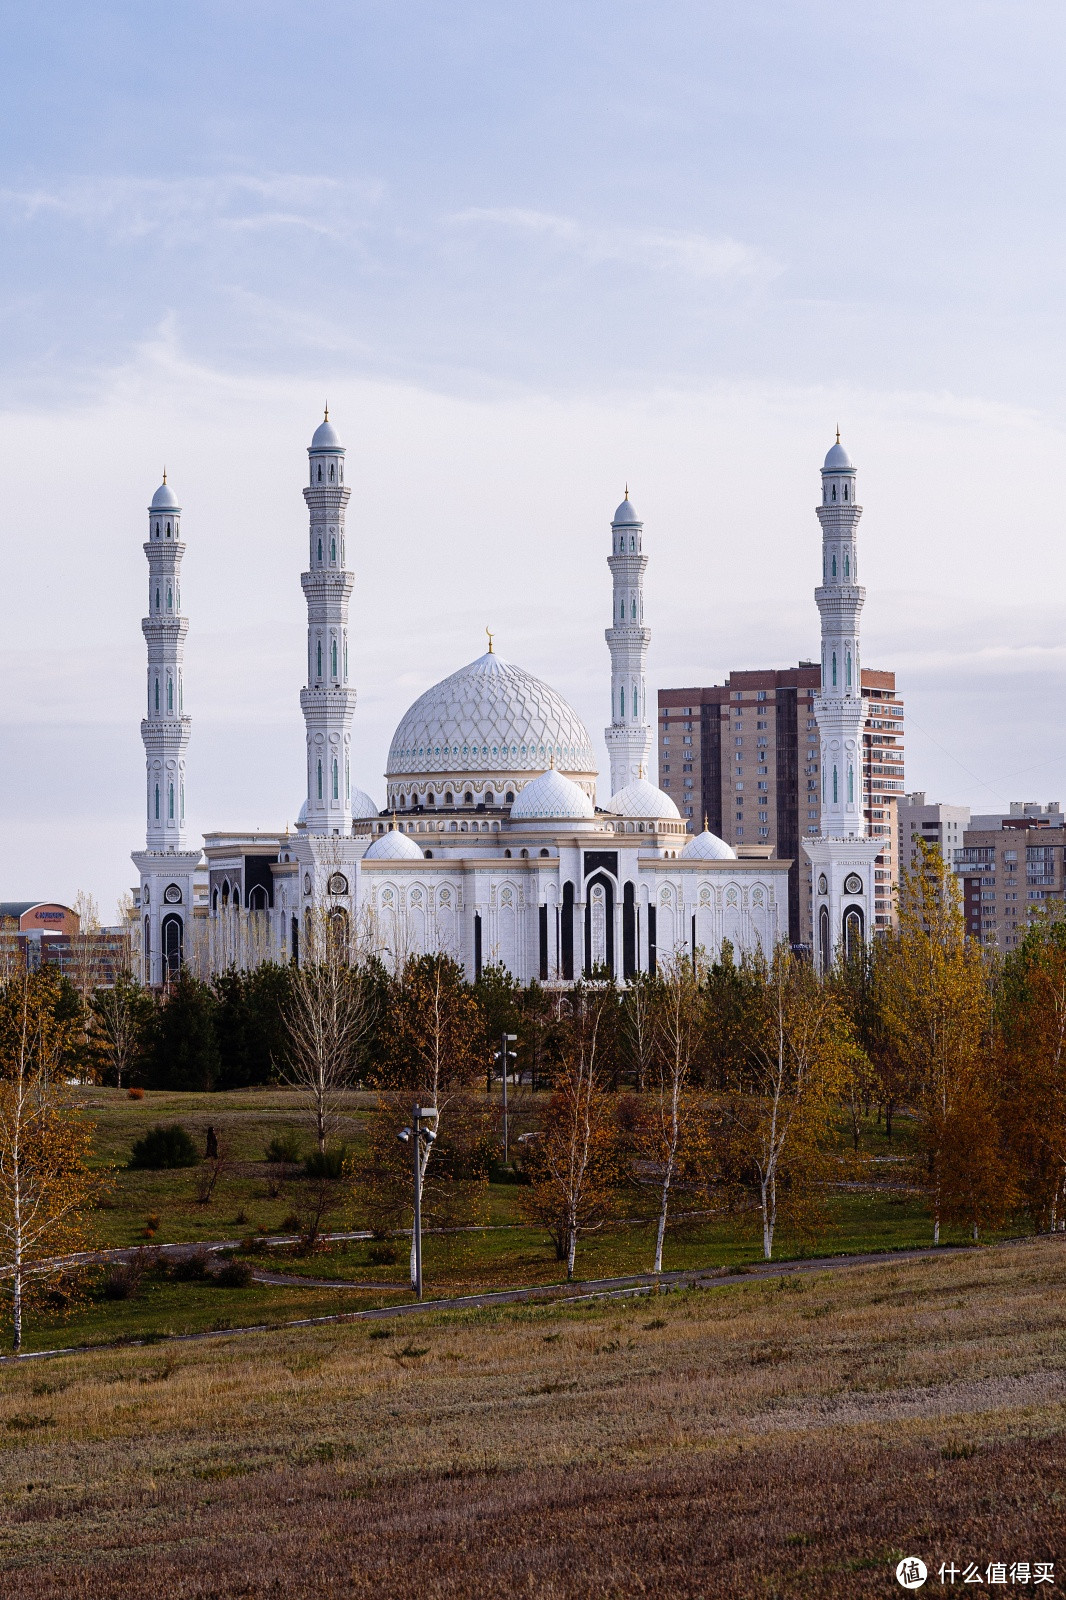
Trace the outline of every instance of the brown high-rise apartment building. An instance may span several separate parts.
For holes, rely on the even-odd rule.
[[[660,785],[698,832],[703,822],[740,852],[750,846],[771,846],[772,855],[793,860],[789,878],[790,940],[797,945],[810,945],[813,937],[809,867],[799,846],[803,836],[818,836],[821,810],[819,737],[813,704],[820,688],[820,668],[815,662],[802,662],[792,669],[732,672],[724,684],[700,688],[659,690],[657,741]],[[862,690],[869,707],[863,734],[863,791],[867,833],[885,842],[875,866],[875,926],[888,927],[894,914],[892,892],[899,868],[896,803],[904,790],[903,704],[896,695],[894,673],[862,669]]]

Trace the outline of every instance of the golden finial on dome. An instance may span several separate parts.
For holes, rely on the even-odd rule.
[[[628,501],[628,481],[625,485],[625,490],[624,499]]]
[[[705,811],[704,816],[704,831],[709,831],[709,826],[708,815]]]
[[[167,481],[167,470],[164,464],[163,473],[163,484],[166,485]]]
[[[493,647],[494,633],[487,626],[485,630],[488,640],[488,653],[494,653],[494,645]]]
[[[550,769],[553,770],[555,769],[554,751],[550,749],[549,752],[549,757]]]
[[[840,428],[838,423],[836,427],[836,443],[839,444],[840,442]]]
[[[328,399],[325,404],[324,411],[324,420],[327,421],[329,420]]]

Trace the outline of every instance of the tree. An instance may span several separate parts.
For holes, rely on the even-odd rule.
[[[217,1001],[210,987],[183,967],[178,976],[168,984],[165,996],[156,1006],[147,1035],[142,1074],[145,1088],[183,1091],[207,1091],[215,1087],[221,1069],[215,1023]]]
[[[995,1076],[1000,1088],[999,1110],[1018,1182],[1037,1226],[1052,1232],[1066,1227],[1066,921],[1042,919],[1029,928],[1021,945],[1006,957],[996,1008]]]
[[[356,1073],[371,1025],[373,996],[364,971],[348,964],[345,950],[328,939],[320,940],[316,959],[291,968],[288,1005],[283,1017],[285,1032],[285,1055],[274,1063],[282,1081],[306,1094],[318,1150],[324,1153],[327,1141],[339,1124],[343,1098]]]
[[[14,1350],[21,1348],[25,1307],[40,1299],[48,1284],[68,1274],[59,1259],[85,1248],[88,1241],[88,1213],[103,1183],[89,1168],[92,1126],[75,1113],[64,1080],[64,1057],[70,1046],[70,1024],[56,1019],[56,982],[47,971],[31,975],[23,969],[10,977],[0,990],[0,1257],[5,1271],[0,1283],[10,1296]]]
[[[273,962],[264,962],[250,971],[231,969],[215,975],[211,986],[218,1001],[215,1022],[220,1058],[217,1088],[222,1089],[242,1088],[249,1085],[269,1083],[284,1063],[288,1046],[288,1036],[284,1019],[291,1002],[293,968]]]
[[[535,1143],[528,1167],[532,1183],[522,1194],[526,1211],[546,1228],[555,1245],[558,1258],[566,1261],[568,1281],[573,1278],[579,1235],[602,1226],[611,1213],[618,1179],[617,1141],[604,1084],[601,1049],[605,1018],[609,1018],[617,1000],[612,988],[579,984],[571,991],[569,1024],[540,1140]]]
[[[900,877],[898,926],[886,939],[875,968],[879,981],[877,1000],[882,1022],[909,1081],[908,1098],[919,1120],[923,1152],[920,1173],[930,1198],[934,1227],[934,1243],[939,1243],[941,1223],[957,1211],[960,1188],[972,1191],[975,1180],[964,1177],[966,1165],[986,1164],[999,1154],[986,1145],[967,1148],[962,1129],[991,1129],[996,1124],[976,1116],[975,1106],[986,1094],[985,1081],[990,1055],[991,987],[980,949],[967,941],[959,887],[937,850],[921,841],[921,859]]]
[[[155,1005],[151,994],[128,973],[119,971],[111,988],[97,988],[91,999],[90,1046],[96,1067],[97,1081],[114,1083],[120,1090],[142,1061],[148,1031],[154,1015]]]
[[[643,1094],[655,1054],[655,1030],[654,1023],[655,1001],[658,990],[658,981],[655,975],[637,971],[629,980],[621,1001],[620,1020],[620,1044],[629,1072],[630,1078],[638,1093]]]
[[[420,1141],[421,1180],[424,1186],[431,1159],[458,1136],[449,1124],[483,1116],[472,1104],[469,1092],[487,1069],[490,1048],[485,1036],[484,1016],[473,988],[465,982],[462,968],[451,957],[437,954],[408,959],[398,980],[393,983],[379,1035],[381,1054],[377,1077],[383,1088],[414,1093],[420,1104],[437,1107],[436,1141]],[[399,1105],[394,1101],[386,1103],[396,1115]],[[414,1274],[414,1242],[412,1238],[412,1279]]]
[[[660,1174],[660,1202],[652,1271],[662,1271],[662,1254],[672,1188],[679,1171],[692,1178],[706,1168],[708,1145],[704,1133],[706,1120],[690,1094],[691,1071],[705,1023],[706,1012],[699,971],[686,955],[675,955],[661,966],[653,1013],[655,1087],[647,1143]]]
[[[852,1045],[848,1024],[831,985],[820,982],[810,965],[781,944],[768,962],[760,957],[751,967],[760,979],[762,1020],[750,1053],[746,1076],[750,1079],[733,1098],[733,1120],[740,1162],[752,1168],[758,1188],[765,1260],[771,1259],[775,1232],[782,1214],[801,1224],[814,1208],[828,1172],[828,1156],[834,1141],[838,1101]]]

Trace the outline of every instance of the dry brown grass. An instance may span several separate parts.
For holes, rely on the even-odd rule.
[[[379,1339],[364,1325],[70,1358],[0,1374],[0,1476],[7,1512],[0,1550],[0,1591],[23,1600],[77,1597],[400,1596],[670,1596],[843,1596],[899,1593],[890,1570],[900,1552],[935,1560],[1055,1559],[1062,1539],[1066,1458],[1066,1249],[1047,1240],[956,1258],[885,1266],[575,1310],[531,1308],[404,1321]]]

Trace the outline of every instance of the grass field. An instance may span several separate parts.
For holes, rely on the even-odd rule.
[[[973,1252],[618,1302],[418,1316],[396,1325],[348,1324],[186,1345],[97,1351],[0,1372],[0,1592],[14,1600],[135,1600],[155,1593],[190,1600],[267,1596],[480,1597],[833,1597],[901,1594],[892,1572],[900,1554],[918,1554],[929,1563],[1066,1559],[1066,1244],[1044,1239]]]
[[[296,1092],[278,1089],[209,1094],[148,1093],[138,1102],[115,1090],[88,1088],[78,1094],[96,1125],[97,1159],[113,1168],[110,1197],[96,1219],[100,1246],[153,1248],[163,1243],[208,1241],[287,1231],[306,1180],[292,1174],[282,1177],[262,1159],[272,1138],[296,1131],[306,1151],[313,1147],[303,1103]],[[400,1238],[394,1265],[373,1261],[365,1242],[333,1245],[306,1259],[278,1249],[252,1257],[255,1267],[298,1279],[328,1279],[353,1286],[340,1289],[254,1283],[244,1288],[172,1282],[149,1270],[131,1299],[107,1299],[99,1282],[90,1301],[66,1321],[37,1311],[26,1319],[25,1350],[286,1320],[385,1303],[407,1294],[407,1243]],[[872,1122],[864,1126],[862,1144],[870,1186],[838,1192],[829,1197],[825,1222],[811,1238],[778,1237],[776,1255],[783,1257],[897,1249],[930,1243],[931,1226],[916,1195],[886,1185],[905,1184],[904,1161],[914,1134],[904,1117],[890,1145]],[[424,1256],[427,1295],[436,1296],[558,1281],[562,1271],[546,1234],[524,1225],[517,1185],[491,1183],[484,1208],[487,1229],[426,1234]],[[670,1229],[663,1263],[668,1270],[742,1265],[762,1258],[756,1215],[696,1216]],[[198,1203],[196,1169],[157,1171],[126,1170],[134,1140],[157,1123],[181,1122],[201,1147],[212,1126],[230,1158],[208,1205]],[[577,1270],[583,1278],[615,1276],[649,1269],[656,1194],[634,1188],[626,1197],[620,1222],[581,1240]],[[373,1096],[349,1094],[339,1138],[358,1154]],[[357,1202],[345,1188],[327,1226],[340,1232],[365,1226]],[[517,1126],[536,1112],[526,1095]],[[945,1230],[945,1243],[964,1239],[962,1231]],[[677,1197],[675,1215],[684,1209],[684,1197]]]

